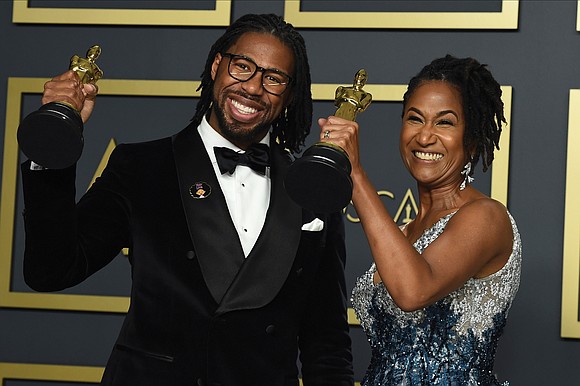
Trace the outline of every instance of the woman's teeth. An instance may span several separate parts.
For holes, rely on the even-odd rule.
[[[415,151],[414,154],[416,157],[422,160],[438,160],[442,158],[443,156],[442,154],[438,153],[430,153]]]

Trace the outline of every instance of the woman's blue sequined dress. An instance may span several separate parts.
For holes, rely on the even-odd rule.
[[[352,294],[352,302],[357,316],[369,340],[373,352],[362,386],[410,386],[443,385],[447,386],[484,385],[500,385],[493,372],[493,366],[498,340],[504,328],[508,312],[519,286],[521,266],[521,244],[519,232],[512,217],[508,214],[512,223],[513,235],[513,247],[511,256],[503,268],[486,278],[471,279],[460,288],[434,304],[413,312],[404,312],[395,304],[382,283],[373,284],[373,275],[376,270],[374,263],[365,274],[358,279]],[[441,234],[454,212],[442,218],[422,235],[413,245],[420,254]]]

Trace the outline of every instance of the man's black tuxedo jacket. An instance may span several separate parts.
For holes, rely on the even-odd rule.
[[[304,385],[352,385],[352,367],[346,310],[344,226],[340,215],[323,216],[301,210],[286,196],[282,180],[290,160],[272,143],[271,199],[263,231],[246,260],[209,158],[195,126],[191,125],[175,136],[146,143],[117,146],[106,169],[80,201],[75,203],[75,169],[31,171],[27,161],[22,166],[25,203],[26,242],[24,272],[27,283],[37,291],[55,291],[78,284],[111,261],[123,247],[129,247],[132,276],[131,305],[103,376],[103,385],[127,386],[236,385],[260,386],[298,385],[296,360],[299,348]],[[205,198],[193,198],[190,187],[199,181],[212,188]],[[317,231],[302,230],[302,226],[317,217],[324,221],[324,229]]]

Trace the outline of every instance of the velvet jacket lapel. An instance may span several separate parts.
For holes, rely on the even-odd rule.
[[[290,161],[275,143],[271,143],[271,198],[263,230],[249,256],[244,260],[243,251],[212,165],[195,125],[191,125],[173,137],[173,148],[179,182],[181,196],[191,238],[207,286],[214,299],[219,305],[218,312],[222,313],[238,309],[258,308],[270,302],[277,294],[284,283],[294,262],[301,234],[302,210],[288,197],[283,186],[283,178]],[[190,186],[197,182],[204,182],[211,187],[211,192],[205,199],[195,199],[189,194]]]
[[[185,129],[172,137],[173,149],[180,189],[180,193],[189,231],[200,266],[207,286],[215,301],[219,304],[242,264],[244,260],[243,250],[233,223],[229,214],[224,196],[221,190],[212,165],[195,125],[190,125]],[[190,189],[193,184],[204,182],[212,191],[204,198],[194,198],[190,193]]]
[[[274,299],[285,282],[294,262],[300,241],[302,220],[302,210],[288,196],[283,185],[283,179],[290,162],[288,158],[272,140],[270,145],[271,151],[271,197],[265,223],[261,233],[253,249],[245,261],[218,309],[217,313],[223,313],[234,310],[258,308],[264,306]]]

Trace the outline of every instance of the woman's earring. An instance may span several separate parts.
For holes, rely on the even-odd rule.
[[[460,185],[460,190],[464,190],[468,184],[471,184],[474,180],[474,178],[470,176],[471,170],[471,165],[472,167],[471,161],[468,161],[466,165],[464,167],[461,173],[461,174],[464,178],[461,184]]]

